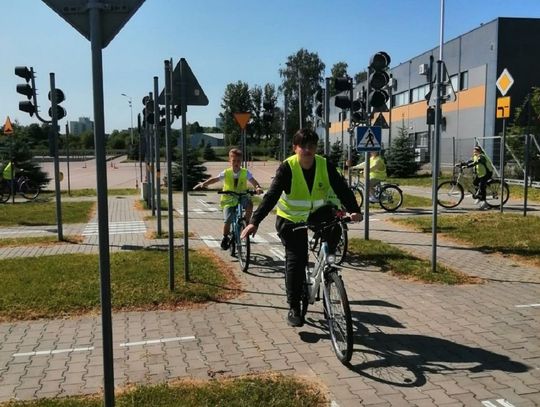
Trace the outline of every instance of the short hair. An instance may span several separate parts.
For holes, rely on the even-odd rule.
[[[232,148],[229,152],[228,154],[229,158],[232,157],[242,157],[242,151],[240,149],[236,148]]]
[[[311,129],[307,128],[304,128],[297,131],[293,137],[293,146],[299,146],[303,147],[309,145],[317,145],[319,140],[317,133]]]
[[[482,148],[479,146],[475,146],[474,149],[476,151],[482,152]]]

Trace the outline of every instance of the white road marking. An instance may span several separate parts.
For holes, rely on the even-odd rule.
[[[267,240],[258,235],[256,235],[252,237],[251,240],[256,243],[262,243],[260,244],[270,243]]]
[[[515,307],[519,308],[536,307],[540,307],[540,303],[535,303],[531,304],[527,304],[517,305]]]
[[[19,234],[42,233],[51,233],[51,232],[44,230],[37,230],[27,229],[23,229],[21,230],[14,230],[4,231],[0,232],[0,235],[10,235]]]
[[[482,405],[486,407],[501,407],[499,406],[506,407],[516,407],[505,399],[497,399],[493,401],[489,400],[485,400],[481,402]]]
[[[27,356],[48,355],[56,354],[73,352],[90,351],[94,349],[93,345],[92,347],[75,348],[61,349],[54,350],[38,351],[21,353],[17,353],[13,354],[14,357]]]
[[[203,210],[198,208],[194,208],[193,211],[199,214],[205,213],[204,212]]]
[[[128,221],[124,222],[109,222],[109,235],[123,234],[142,233],[146,233],[146,226],[144,221]],[[89,236],[98,235],[99,231],[98,224],[96,223],[88,223],[85,228],[82,234],[84,236]]]
[[[198,198],[198,202],[202,204],[205,208],[207,211],[212,212],[216,212],[217,210],[218,209],[214,207],[203,200],[199,199]]]
[[[176,341],[186,341],[193,340],[196,338],[193,336],[186,336],[184,337],[175,337],[152,340],[133,342],[128,342],[119,344],[120,347],[138,346],[152,344],[164,343]]]
[[[339,405],[336,401],[332,400],[331,403],[330,407],[339,407]]]
[[[274,255],[279,259],[283,261],[285,261],[285,254],[281,250],[273,248],[272,249],[271,247],[270,252]]]
[[[201,240],[209,247],[214,248],[220,247],[219,239],[215,239],[213,236],[209,235],[204,235],[206,236],[201,236]]]

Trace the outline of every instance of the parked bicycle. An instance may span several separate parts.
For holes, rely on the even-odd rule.
[[[342,223],[350,222],[350,217],[337,217],[331,221],[318,224],[305,224],[295,227],[294,230],[307,228],[314,232],[314,237],[310,243],[310,247],[316,256],[313,268],[307,267],[301,302],[301,308],[302,318],[306,315],[309,304],[313,304],[320,299],[320,288],[322,284],[324,315],[327,321],[333,348],[337,358],[346,365],[352,357],[353,345],[353,333],[352,320],[349,303],[343,280],[340,274],[340,270],[336,263],[335,255],[330,253],[328,244],[322,232]]]
[[[403,193],[397,184],[382,182],[375,186],[374,191],[377,202],[383,209],[389,212],[393,212],[399,209],[403,202]],[[361,180],[359,175],[357,175],[351,184],[351,188],[353,191],[360,207],[362,206],[364,198],[365,186]]]
[[[37,198],[41,191],[38,185],[27,176],[22,174],[15,179],[14,190],[15,194],[19,194],[23,196],[26,200],[33,200]],[[3,203],[7,202],[10,199],[12,190],[12,180],[2,179],[0,182],[0,202]]]
[[[232,191],[218,191],[218,194],[232,195],[238,198],[238,203],[237,203],[231,224],[229,239],[230,244],[229,248],[231,256],[237,256],[242,272],[247,272],[250,262],[250,237],[248,236],[244,239],[240,238],[242,232],[246,225],[246,221],[244,217],[244,209],[241,202],[243,197],[249,195],[253,195],[255,191],[248,191],[244,193],[240,193]]]
[[[464,168],[460,166],[455,166],[454,168],[452,180],[440,183],[437,189],[437,198],[438,204],[445,208],[453,208],[457,206],[463,201],[466,191],[470,193],[475,197],[478,192],[477,187],[473,185],[472,181],[464,176]],[[492,208],[500,207],[501,187],[500,179],[493,178],[487,181],[486,192],[486,204]],[[509,185],[504,181],[503,192],[503,205],[509,200]]]

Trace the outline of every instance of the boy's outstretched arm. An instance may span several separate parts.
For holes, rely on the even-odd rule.
[[[214,177],[212,177],[204,181],[197,184],[193,187],[194,190],[206,188],[207,186],[215,183],[220,181],[220,177],[218,176]]]

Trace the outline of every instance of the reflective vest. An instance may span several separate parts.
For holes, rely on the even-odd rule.
[[[243,168],[240,169],[237,180],[236,187],[235,186],[235,182],[234,173],[231,167],[224,171],[223,191],[232,191],[240,193],[248,191],[247,182],[247,177],[248,173],[247,169]],[[220,204],[221,208],[232,207],[236,206],[238,202],[238,198],[235,196],[225,194],[221,196]]]
[[[370,157],[370,179],[379,180],[385,180],[387,176],[386,170],[386,166],[383,158],[379,156],[375,156],[377,157]]]
[[[4,179],[9,180],[13,179],[12,178],[12,170],[11,172],[12,167],[12,163],[11,161],[4,167],[2,175]]]
[[[481,153],[481,154],[472,156],[472,159],[475,164],[475,166],[476,172],[478,177],[483,177],[486,175],[488,171],[492,174],[493,172],[493,167],[491,163],[485,154]]]
[[[326,205],[328,194],[330,189],[330,185],[326,162],[326,159],[319,155],[315,155],[315,175],[311,194],[307,184],[297,155],[289,157],[286,161],[290,167],[292,175],[291,182],[291,189],[289,194],[283,192],[278,202],[277,209],[277,215],[290,221],[296,223],[307,221],[309,214],[322,206]]]

